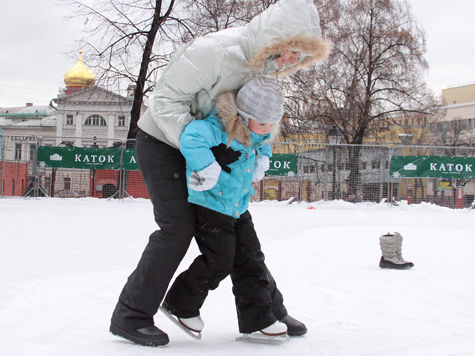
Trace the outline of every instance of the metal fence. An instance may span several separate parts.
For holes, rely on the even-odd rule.
[[[370,201],[377,202],[385,201],[393,203],[402,200],[412,203],[428,202],[454,208],[469,207],[473,205],[475,193],[475,180],[471,178],[416,177],[408,178],[391,175],[391,158],[396,157],[428,156],[447,157],[475,157],[475,147],[405,146],[371,145],[331,145],[327,143],[310,142],[302,144],[279,143],[274,145],[274,153],[295,154],[297,158],[297,171],[289,176],[267,176],[256,188],[257,194],[253,197],[255,201],[270,199],[284,200],[293,199],[300,201],[311,201],[339,199],[352,202]]]
[[[271,200],[282,200],[311,201],[339,199],[352,202],[370,201],[377,202],[383,201],[394,202],[405,199],[408,203],[428,202],[450,207],[467,207],[473,204],[475,193],[475,183],[473,178],[406,178],[391,174],[391,159],[396,156],[475,157],[475,148],[469,147],[399,146],[377,145],[332,145],[321,142],[293,143],[286,142],[273,144],[274,155],[271,161],[271,168],[264,180],[254,184],[254,201]],[[98,138],[56,137],[12,136],[0,136],[0,152],[1,196],[95,197],[100,198],[149,197],[140,171],[129,164],[134,159],[133,150],[135,144],[134,139],[126,142]],[[117,167],[113,169],[89,168],[70,168],[45,166],[37,162],[38,149],[45,147],[86,147],[93,152],[97,149],[99,161],[101,150],[109,148],[117,153]]]
[[[286,176],[277,177],[268,175],[260,184],[258,190],[260,194],[256,194],[254,200],[273,199],[285,200],[294,198],[300,201],[309,201],[341,199],[356,202],[364,200],[379,201],[388,197],[394,179],[390,178],[389,167],[392,152],[392,148],[385,146],[359,145],[331,145],[326,143],[311,142],[303,144],[295,144],[279,143],[274,145],[274,153],[294,153],[297,158],[297,172],[290,177]]]
[[[68,198],[85,197],[110,198],[136,197],[149,198],[148,193],[141,174],[138,170],[126,170],[122,161],[127,150],[132,150],[135,145],[135,139],[124,142],[98,138],[52,137],[0,136],[0,171],[1,179],[0,196],[23,196]],[[114,149],[119,153],[117,169],[49,167],[38,163],[37,157],[39,150],[44,147],[69,148],[87,148],[94,152],[109,148]]]

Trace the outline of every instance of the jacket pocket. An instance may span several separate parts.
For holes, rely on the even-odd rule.
[[[228,183],[230,175],[230,173],[228,173],[223,170],[221,170],[219,178],[217,183],[210,191],[210,193],[214,196],[216,200],[224,200],[226,196],[226,190]]]

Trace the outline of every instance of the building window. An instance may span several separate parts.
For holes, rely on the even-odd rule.
[[[380,161],[374,160],[376,161],[372,161],[372,169],[380,169]]]
[[[21,160],[22,154],[22,144],[20,143],[15,143],[15,154],[14,159],[17,160]]]
[[[86,119],[85,124],[87,126],[107,126],[106,121],[102,116],[96,114],[92,114],[94,115],[91,115]]]
[[[71,114],[67,114],[66,117],[66,125],[72,125],[74,124],[73,115]]]
[[[29,147],[29,159],[30,161],[34,161],[36,149],[36,145],[34,144],[30,144]]]
[[[121,127],[125,127],[125,121],[126,123],[125,116],[121,116],[123,115],[119,116],[118,117],[118,126]]]
[[[64,177],[64,188],[62,189],[67,190],[71,190],[71,178],[69,177]]]

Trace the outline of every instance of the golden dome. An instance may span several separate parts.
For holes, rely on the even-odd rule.
[[[76,64],[64,74],[64,81],[67,86],[71,86],[88,87],[92,86],[95,82],[95,76],[84,63],[82,60],[82,51],[79,52],[79,58]]]

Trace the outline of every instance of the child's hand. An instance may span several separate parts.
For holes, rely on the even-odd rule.
[[[195,171],[192,172],[189,179],[189,187],[194,190],[199,191],[204,191],[212,189],[217,183],[221,172],[221,168],[217,161],[213,161],[209,166],[197,172]]]
[[[263,179],[265,175],[265,173],[269,168],[269,157],[264,155],[257,155],[254,167],[253,177],[252,182],[257,182]]]

